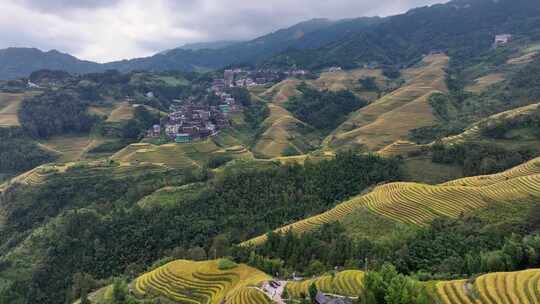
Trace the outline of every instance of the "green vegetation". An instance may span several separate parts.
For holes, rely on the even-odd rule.
[[[366,105],[365,101],[361,100],[349,91],[340,91],[336,92],[328,91],[319,91],[310,87],[304,83],[297,88],[303,94],[301,95],[292,97],[286,102],[285,107],[299,119],[324,132],[329,132],[345,121],[346,117],[349,113],[353,112]]]
[[[121,274],[131,264],[150,265],[160,257],[168,256],[175,247],[194,248],[199,247],[197,256],[204,258],[222,250],[213,251],[211,241],[219,234],[227,235],[228,242],[237,242],[287,223],[331,208],[335,203],[360,192],[371,185],[399,177],[398,162],[371,156],[362,156],[349,153],[338,155],[335,159],[297,165],[281,165],[274,163],[257,163],[226,166],[224,171],[202,185],[202,189],[186,196],[183,189],[162,191],[155,193],[171,201],[163,206],[151,205],[147,208],[140,208],[137,202],[163,187],[190,183],[198,180],[191,174],[161,169],[153,172],[147,168],[140,171],[120,173],[130,168],[112,166],[108,169],[85,167],[75,168],[62,175],[53,176],[43,184],[35,186],[21,186],[10,195],[2,198],[6,222],[0,233],[2,243],[12,250],[19,248],[33,248],[31,260],[24,268],[25,275],[13,277],[9,275],[23,257],[15,254],[8,259],[0,276],[9,278],[10,293],[25,295],[32,301],[51,304],[63,298],[75,271],[84,272],[99,280]],[[26,240],[24,236],[37,227],[45,227],[40,234]]]
[[[12,127],[10,128],[0,128],[0,172],[4,172],[15,173],[29,170],[44,163],[51,162],[58,156],[41,148],[29,138],[26,137],[22,129],[18,127]]]
[[[19,118],[22,126],[30,135],[35,137],[46,138],[56,134],[86,132],[90,130],[97,120],[97,118],[88,114],[87,111],[88,102],[81,100],[75,92],[63,91],[58,92],[50,92],[24,100],[19,111]]]
[[[432,147],[432,162],[442,164],[457,164],[463,167],[463,176],[471,176],[491,174],[509,169],[525,162],[537,156],[540,152],[529,149],[508,149],[497,145],[486,143],[465,143],[463,144],[456,144],[447,146],[442,144],[437,144]]]
[[[364,268],[377,269],[388,263],[394,264],[399,272],[412,275],[421,280],[435,280],[447,278],[454,278],[488,272],[521,270],[540,266],[540,260],[537,254],[540,244],[540,222],[537,217],[540,211],[540,206],[537,202],[518,205],[497,204],[469,216],[453,219],[439,218],[424,228],[404,230],[400,233],[391,234],[384,238],[351,238],[350,233],[339,224],[324,225],[320,230],[297,235],[290,233],[278,234],[272,233],[268,235],[268,241],[257,247],[239,247],[234,254],[239,261],[247,261],[264,270],[265,264],[274,261],[272,265],[277,265],[279,273],[286,274],[296,271],[309,275],[332,270],[337,266],[354,269]]]

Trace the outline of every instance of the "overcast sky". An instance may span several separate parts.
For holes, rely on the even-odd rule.
[[[72,54],[82,59],[102,62],[146,56],[187,43],[221,40],[247,40],[308,19],[322,17],[334,19],[376,15],[385,16],[404,12],[411,8],[445,1],[441,0],[0,0],[0,48],[15,46],[20,47],[35,47],[45,50],[55,49]]]

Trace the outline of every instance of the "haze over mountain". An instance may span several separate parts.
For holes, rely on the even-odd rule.
[[[414,9],[404,14],[383,18],[361,18],[333,21],[326,19],[313,19],[251,40],[217,48],[199,47],[181,47],[163,52],[150,57],[99,64],[78,60],[74,57],[56,52],[40,53],[36,50],[12,49],[0,52],[0,80],[26,76],[36,69],[54,69],[60,67],[71,73],[80,73],[111,69],[123,71],[138,70],[150,70],[154,71],[173,70],[191,71],[201,69],[217,69],[233,64],[263,64],[319,68],[335,65],[351,67],[371,62],[396,65],[405,64],[432,50],[450,50],[466,56],[473,49],[479,50],[489,48],[496,33],[513,32],[517,34],[524,32],[531,34],[530,30],[537,27],[538,20],[522,18],[538,15],[540,8],[534,1],[518,0],[520,6],[506,1],[478,0],[456,0],[449,3]]]

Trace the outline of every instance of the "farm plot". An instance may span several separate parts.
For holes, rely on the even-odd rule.
[[[110,114],[107,119],[106,122],[110,122],[112,123],[126,121],[132,119],[134,116],[134,110],[132,105],[127,102],[122,102],[115,107]]]
[[[196,262],[184,260],[177,260],[156,269],[137,278],[133,284],[136,296],[147,298],[165,297],[173,301],[183,303],[193,303],[216,304],[224,302],[229,303],[253,303],[243,301],[254,297],[259,299],[261,297],[251,291],[246,291],[246,287],[256,286],[265,281],[270,280],[269,276],[255,269],[245,265],[236,265],[232,269],[219,270],[219,260]]]
[[[20,126],[18,115],[18,110],[22,101],[26,94],[18,94],[0,93],[0,127]]]
[[[529,162],[502,173],[491,176],[478,177],[479,182],[471,178],[434,186],[416,183],[407,183],[401,182],[388,184],[377,187],[370,193],[355,197],[326,212],[277,229],[276,232],[283,233],[289,231],[300,233],[316,230],[326,223],[345,221],[349,215],[358,210],[363,209],[396,222],[416,226],[423,226],[439,217],[450,217],[454,218],[497,202],[502,203],[525,202],[535,199],[540,199],[540,157]],[[266,236],[263,235],[242,243],[242,245],[257,245],[266,242]]]
[[[443,304],[488,304],[492,303],[511,304],[536,304],[540,303],[540,269],[531,269],[526,271],[503,273],[492,273],[478,277],[477,279],[471,282],[464,280],[441,282],[437,283],[437,295]]]
[[[377,151],[399,140],[405,139],[408,135],[410,130],[435,124],[436,120],[428,100],[431,95],[438,92],[447,92],[445,81],[445,69],[448,63],[448,57],[437,55],[424,58],[424,66],[403,72],[409,80],[400,88],[352,114],[350,118],[325,139],[324,144],[333,147],[349,147],[362,146],[371,151]]]
[[[289,294],[294,298],[300,298],[304,295],[309,295],[309,287],[313,284],[315,284],[318,290],[324,293],[353,297],[358,297],[361,293],[363,289],[363,282],[364,274],[362,271],[352,270],[340,272],[333,276],[331,275],[326,275],[316,278],[308,280],[296,282],[291,282],[287,283],[286,288]]]

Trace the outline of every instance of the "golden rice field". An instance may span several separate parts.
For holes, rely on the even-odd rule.
[[[304,147],[308,147],[311,146],[310,142],[299,132],[299,128],[306,124],[295,118],[292,114],[282,107],[273,104],[269,104],[270,114],[268,118],[263,122],[263,126],[265,126],[266,130],[259,138],[253,149],[254,153],[263,157],[270,158],[280,157],[288,147],[292,147],[300,153],[306,152]],[[298,142],[302,144],[300,146],[296,144]]]
[[[286,289],[290,296],[294,298],[300,298],[304,295],[309,295],[309,287],[313,284],[315,284],[318,290],[324,293],[342,295],[352,297],[357,297],[363,292],[363,286],[364,272],[355,270],[348,270],[332,275],[328,274],[320,277],[303,281],[293,282],[287,282]]]
[[[324,141],[324,145],[335,146],[363,146],[371,151],[377,151],[399,140],[407,138],[410,130],[433,125],[436,119],[428,99],[434,93],[447,91],[445,80],[445,68],[447,68],[449,57],[442,55],[425,56],[422,66],[403,71],[406,82],[402,87],[384,96],[352,114],[349,119],[328,136]]]
[[[425,184],[400,182],[387,184],[377,187],[368,194],[357,196],[345,202],[326,212],[277,229],[276,232],[285,232],[290,230],[296,233],[316,230],[324,224],[333,222],[346,220],[348,215],[357,210],[364,209],[375,214],[397,222],[417,226],[423,226],[435,219],[443,216],[456,218],[463,214],[482,208],[496,202],[504,203],[521,202],[540,198],[540,157],[524,164],[499,174],[462,179],[434,186]],[[266,241],[267,236],[263,235],[242,243],[242,245],[257,245]]]
[[[254,268],[241,264],[231,269],[225,270],[219,270],[219,260],[198,262],[183,260],[178,260],[160,267],[137,278],[132,285],[136,296],[148,298],[164,297],[176,302],[184,303],[203,304],[238,303],[242,304],[257,303],[269,303],[265,297],[249,289],[271,279],[268,275]],[[258,302],[246,302],[256,298]]]
[[[460,280],[437,283],[437,295],[443,304],[536,304],[540,303],[540,269],[531,269],[519,272],[497,273],[492,273],[478,277],[472,282],[465,280]]]
[[[484,91],[490,87],[505,80],[505,75],[502,73],[492,73],[474,80],[474,83],[466,87],[465,88],[466,91],[476,93],[480,93]]]
[[[225,304],[272,304],[273,302],[265,293],[256,288],[252,287],[243,287],[238,289],[233,293],[231,295],[227,300]]]

